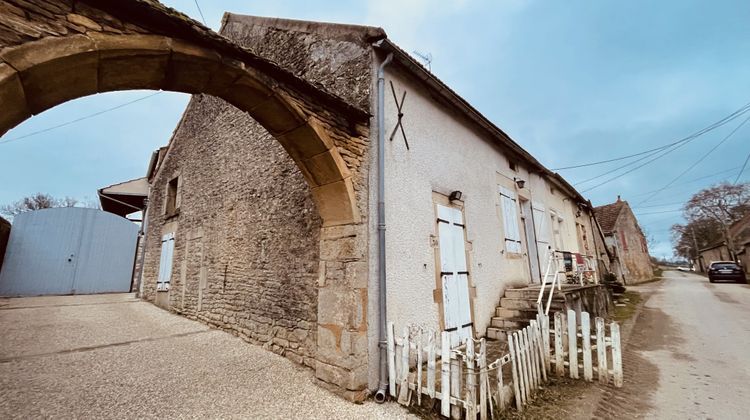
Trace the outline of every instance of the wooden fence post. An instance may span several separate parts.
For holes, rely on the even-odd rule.
[[[612,354],[613,364],[614,385],[619,388],[623,386],[622,352],[620,340],[620,330],[619,325],[615,322],[610,323],[611,335]]]
[[[466,419],[476,419],[476,389],[475,366],[475,351],[473,342],[471,338],[466,338],[466,384],[465,399]]]
[[[562,315],[560,312],[556,312],[554,316],[555,336],[555,367],[556,375],[560,377],[564,376],[564,358],[563,335],[564,327]]]
[[[500,410],[505,410],[505,402],[503,390],[504,385],[503,372],[503,357],[498,361],[497,380],[497,391],[496,396],[497,404]],[[510,336],[508,338],[509,347],[510,349]],[[512,350],[511,352],[511,358],[512,356]]]
[[[605,322],[602,317],[595,318],[596,330],[597,360],[598,380],[600,384],[608,384],[608,369],[605,334]]]
[[[522,411],[522,408],[524,400],[521,375],[520,370],[520,362],[517,349],[518,347],[516,332],[508,336],[509,351],[511,356],[512,372],[515,400],[518,411]]]
[[[450,340],[449,333],[444,330],[441,334],[441,414],[447,418],[450,414],[450,399],[451,369]]]
[[[387,346],[388,368],[389,377],[388,381],[389,383],[389,393],[394,399],[396,396],[396,384],[397,378],[396,378],[395,355],[395,345],[394,322],[388,322],[387,339]]]
[[[540,322],[536,326],[536,334],[537,346],[535,350],[538,352],[538,357],[539,369],[541,372],[541,377],[546,383],[547,379],[547,362],[546,353],[544,348],[545,344],[545,341],[543,336],[544,332],[544,321],[542,316],[538,316]]]
[[[408,405],[409,401],[409,386],[408,382],[409,370],[409,355],[410,351],[409,330],[408,326],[405,326],[403,332],[401,362],[401,376],[398,400],[399,404]]]
[[[524,333],[525,329],[518,332],[518,341],[521,346],[521,359],[523,367],[523,378],[524,388],[526,391],[526,401],[528,401],[531,396],[531,369],[529,369],[529,356],[526,351],[528,348],[528,344],[526,341],[526,336]]]
[[[480,341],[480,353],[478,365],[480,372],[479,378],[480,382],[480,419],[484,420],[487,419],[487,405],[488,391],[487,387],[488,383],[487,362],[486,355],[487,350],[486,346],[486,342],[483,337]]]
[[[416,385],[417,401],[419,405],[421,405],[422,389],[422,379],[423,357],[423,340],[424,332],[420,327],[417,339],[417,364]]]
[[[578,366],[577,335],[577,329],[576,312],[573,310],[568,310],[568,314],[567,318],[568,324],[568,348],[570,377],[574,379],[579,378]]]
[[[539,368],[537,347],[536,338],[536,321],[531,319],[530,324],[527,328],[529,339],[529,343],[530,351],[531,355],[532,369],[534,380],[534,384],[535,388],[538,388],[540,384],[540,375]]]
[[[588,312],[582,312],[581,315],[582,347],[583,351],[583,363],[584,381],[593,381],[593,372],[591,348],[590,331],[590,316]]]
[[[430,330],[428,337],[427,351],[428,355],[427,368],[427,384],[428,394],[431,398],[435,398],[435,381],[436,367],[435,340],[435,332]]]

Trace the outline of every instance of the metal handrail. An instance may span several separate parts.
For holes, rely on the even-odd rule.
[[[553,292],[556,284],[560,292],[562,280],[558,277],[561,273],[560,266],[560,256],[564,252],[556,250],[548,246],[547,259],[547,265],[545,273],[537,300],[537,309],[540,314],[548,315],[551,305]],[[584,259],[585,263],[585,269],[579,271],[578,277],[580,285],[584,285],[584,273],[590,272],[593,273],[594,284],[599,284],[597,273],[593,256],[581,255]],[[554,273],[550,287],[550,292],[545,306],[543,303],[543,299],[547,284],[547,279],[552,275],[551,271],[554,266]]]

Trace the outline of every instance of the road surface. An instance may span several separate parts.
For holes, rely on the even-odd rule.
[[[0,299],[0,418],[244,418],[343,418],[406,418],[409,414],[395,403],[380,405],[371,402],[361,405],[351,404],[315,385],[312,372],[260,347],[249,344],[234,336],[162,310],[129,294]]]
[[[704,419],[750,419],[750,286],[743,284],[721,283],[710,284],[705,277],[688,272],[666,271],[663,281],[640,287],[648,298],[632,332],[628,346],[624,352],[625,386],[619,390],[607,390],[595,412],[595,417],[603,418]]]

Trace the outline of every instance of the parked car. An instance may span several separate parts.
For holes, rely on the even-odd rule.
[[[742,269],[737,263],[730,261],[717,261],[711,263],[708,269],[709,282],[713,283],[718,280],[725,280],[746,283],[746,279],[745,274]]]

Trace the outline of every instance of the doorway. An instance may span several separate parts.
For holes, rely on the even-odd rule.
[[[522,199],[520,201],[522,226],[524,230],[524,236],[526,240],[526,245],[527,257],[531,275],[530,284],[541,284],[541,273],[538,252],[536,236],[533,217],[531,201]]]
[[[469,286],[469,276],[466,252],[463,216],[461,209],[437,204],[437,226],[439,238],[439,248],[440,278],[442,291],[444,330],[449,333],[452,347],[458,346],[468,338],[473,338],[473,327]]]

